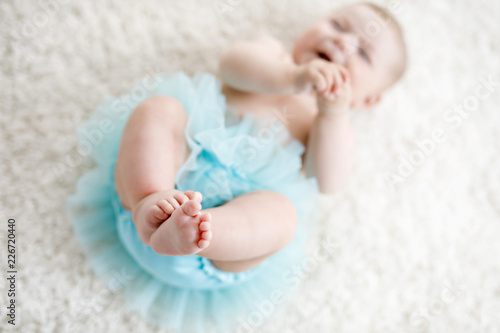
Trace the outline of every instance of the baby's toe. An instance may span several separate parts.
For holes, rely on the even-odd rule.
[[[174,210],[180,207],[181,206],[175,197],[171,196],[173,197],[169,197],[165,200],[171,204]]]
[[[166,214],[170,215],[173,213],[174,209],[174,208],[167,200],[163,199],[158,201],[157,206]]]
[[[201,239],[210,241],[212,238],[212,232],[210,231],[205,231],[201,233]]]
[[[207,231],[211,229],[210,223],[208,222],[202,222],[199,227],[200,231]]]
[[[202,194],[199,192],[194,191],[190,190],[188,190],[183,193],[191,200],[192,200],[200,202],[202,201]]]
[[[209,213],[204,213],[200,215],[200,222],[211,222],[212,218],[212,215]]]
[[[191,216],[196,216],[199,212],[201,209],[201,205],[199,202],[191,200],[189,200],[181,206],[185,214]]]
[[[155,205],[156,206],[153,206],[151,210],[151,214],[154,219],[155,220],[151,220],[152,223],[156,225],[157,224],[164,221],[165,220],[170,216],[162,210],[159,206]]]
[[[183,192],[177,191],[173,196],[177,201],[179,204],[180,205],[181,205],[188,201],[190,198],[185,194]]]
[[[201,239],[198,243],[198,247],[202,249],[203,249],[209,246],[210,245],[210,241],[203,239]]]

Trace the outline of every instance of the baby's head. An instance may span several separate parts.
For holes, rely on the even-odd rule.
[[[335,11],[330,15],[316,22],[295,39],[293,53],[294,61],[298,64],[302,64],[317,58],[321,58],[345,66],[351,77],[353,100],[351,107],[358,108],[366,108],[372,106],[378,102],[383,91],[399,80],[405,71],[406,63],[406,49],[401,30],[398,24],[387,11],[373,4],[367,3],[360,3],[345,7]]]

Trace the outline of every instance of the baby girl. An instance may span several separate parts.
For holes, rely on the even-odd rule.
[[[316,22],[296,38],[292,52],[287,52],[280,42],[268,36],[235,44],[224,53],[220,61],[220,81],[208,74],[199,75],[192,79],[183,74],[164,77],[159,89],[132,109],[121,136],[115,163],[106,167],[112,172],[109,188],[116,189],[115,212],[117,238],[141,268],[165,284],[184,289],[213,290],[251,279],[244,273],[257,272],[257,268],[283,250],[297,235],[297,228],[307,216],[298,213],[302,201],[306,202],[316,189],[323,193],[332,193],[345,184],[351,172],[354,135],[349,118],[349,110],[369,108],[380,102],[382,93],[402,76],[406,63],[406,54],[402,34],[398,24],[387,12],[375,5],[363,3],[342,8]],[[252,159],[242,159],[239,143],[252,138],[252,131],[260,119],[273,116],[277,110],[286,110],[288,117],[283,123],[290,138],[287,143],[276,141]],[[209,200],[203,186],[213,175],[212,168],[224,171],[227,186],[219,194],[219,200]],[[241,123],[232,127],[224,123],[231,111]],[[217,278],[217,285],[208,283],[207,276]],[[292,161],[298,160],[302,165],[294,169]],[[177,300],[165,299],[163,307]]]
[[[223,56],[220,63],[220,74],[224,83],[222,91],[228,104],[241,112],[267,113],[284,106],[292,116],[285,125],[292,136],[307,146],[304,163],[306,174],[317,178],[321,192],[333,192],[348,179],[352,161],[353,134],[348,115],[348,109],[371,107],[380,100],[382,92],[399,78],[403,72],[405,59],[401,33],[394,21],[387,21],[374,6],[358,4],[343,9],[317,22],[296,39],[293,51],[290,55],[277,40],[267,37],[239,43],[230,48]],[[175,189],[175,175],[190,153],[183,134],[188,116],[182,104],[172,97],[160,96],[145,100],[134,111],[124,132],[116,167],[116,186],[123,207],[133,210],[133,219],[141,240],[161,255],[188,255],[196,253],[211,260],[214,265],[223,270],[237,272],[252,268],[285,246],[291,239],[295,230],[296,218],[293,205],[285,196],[269,191],[261,191],[246,193],[219,207],[201,210],[202,193],[190,191],[182,192]],[[367,31],[370,20],[387,27],[372,36]]]

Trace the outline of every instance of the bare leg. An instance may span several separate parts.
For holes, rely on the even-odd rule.
[[[133,220],[141,240],[147,245],[154,246],[159,236],[154,237],[155,233],[167,233],[175,240],[168,242],[169,247],[164,254],[175,255],[194,253],[209,245],[210,231],[210,225],[204,225],[205,230],[199,230],[200,220],[209,221],[209,215],[199,215],[201,194],[190,191],[183,193],[174,189],[176,173],[186,158],[188,151],[184,135],[184,129],[187,122],[187,115],[181,103],[171,97],[162,96],[151,98],[139,104],[130,117],[123,134],[115,172],[115,180],[118,194],[123,207],[133,211]],[[171,223],[164,223],[168,218]],[[181,224],[181,229],[177,228]]]
[[[212,229],[213,235],[211,245],[198,254],[216,261],[233,261],[248,260],[262,257],[262,259],[282,249],[293,237],[297,221],[295,207],[286,197],[278,193],[270,191],[254,191],[242,195],[218,207],[203,210],[212,215]]]
[[[225,271],[239,273],[237,272],[242,272],[254,268],[260,264],[266,259],[272,255],[273,253],[262,255],[262,256],[251,259],[235,261],[225,261],[211,260],[212,264],[219,269]]]
[[[116,184],[119,197],[124,207],[132,210],[134,222],[142,241],[158,253],[168,255],[186,255],[196,253],[212,260],[217,267],[230,271],[244,271],[257,265],[264,259],[283,248],[292,238],[295,230],[296,216],[293,204],[285,197],[272,191],[260,191],[244,194],[221,206],[200,212],[201,193],[189,191],[185,193],[174,190],[175,177],[179,168],[186,159],[188,151],[184,136],[184,129],[187,122],[187,116],[181,104],[173,98],[165,97],[154,97],[140,104],[131,116],[123,135],[115,173]]]
[[[183,132],[187,122],[187,115],[181,103],[172,98],[162,96],[151,98],[139,104],[130,117],[123,134],[115,172],[117,191],[124,208],[131,209],[142,199],[148,195],[156,192],[173,189],[175,185],[175,177],[178,170],[187,157],[188,149]]]

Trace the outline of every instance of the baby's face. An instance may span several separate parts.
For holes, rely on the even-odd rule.
[[[365,108],[377,103],[383,90],[392,84],[395,78],[395,63],[403,61],[404,47],[393,24],[387,21],[369,6],[362,4],[357,4],[343,8],[320,20],[310,27],[296,39],[293,52],[294,61],[298,64],[302,64],[317,58],[321,58],[345,66],[351,76],[353,99],[352,107],[359,108]]]

